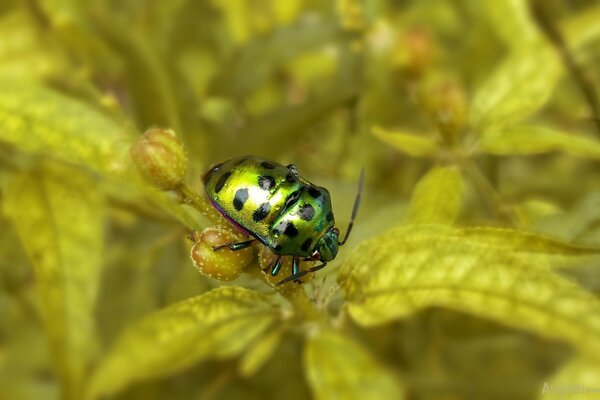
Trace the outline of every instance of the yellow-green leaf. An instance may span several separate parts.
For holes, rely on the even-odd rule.
[[[123,169],[128,158],[129,141],[125,134],[125,129],[99,112],[81,102],[35,84],[16,81],[0,80],[0,140],[27,152],[47,154],[90,167],[105,173],[115,173]]]
[[[284,331],[283,329],[276,328],[260,337],[259,337],[257,341],[250,346],[240,361],[240,372],[242,376],[249,377],[255,374],[274,353],[281,341]]]
[[[103,196],[97,187],[97,182],[85,173],[71,167],[49,163],[40,170],[16,176],[6,192],[4,211],[11,219],[34,267],[36,290],[39,296],[41,315],[50,340],[56,367],[61,379],[64,398],[80,399],[82,381],[96,349],[94,318],[94,309],[100,275],[104,214]]]
[[[541,36],[536,28],[536,23],[532,19],[528,0],[504,0],[502,1],[479,2],[492,26],[504,42],[511,47],[518,47],[525,46],[538,39]]]
[[[546,235],[515,229],[484,227],[474,227],[446,231],[447,238],[451,237],[458,241],[467,241],[470,246],[476,246],[487,251],[509,252],[513,255],[534,262],[530,267],[546,266],[548,261],[560,266],[581,262],[590,257],[596,257],[600,255],[600,247],[596,247],[572,244]]]
[[[438,143],[433,139],[426,136],[413,133],[408,133],[400,131],[393,131],[374,126],[372,129],[373,134],[382,141],[400,151],[415,157],[420,157],[431,156],[437,153],[439,149]]]
[[[571,360],[549,379],[541,384],[538,400],[551,399],[586,400],[600,397],[600,371],[598,367],[598,360],[582,355]]]
[[[539,268],[540,261],[512,253],[509,247],[497,248],[480,244],[475,245],[451,228],[434,226],[424,229],[398,228],[358,246],[340,269],[338,279],[346,294],[349,314],[361,325],[369,326],[408,316],[426,307],[437,306],[463,311],[545,336],[564,340],[590,354],[600,359],[600,301],[580,287],[555,273],[550,268]]]
[[[243,351],[270,328],[278,317],[278,311],[268,296],[254,291],[232,286],[219,288],[194,298],[187,299],[156,312],[129,328],[116,343],[94,375],[89,392],[90,398],[115,393],[134,382],[167,376],[208,358],[222,358],[235,356]]]
[[[309,384],[316,399],[331,400],[355,400],[404,399],[404,394],[399,381],[390,371],[385,368],[370,354],[358,344],[346,336],[331,330],[317,332],[307,340],[304,356],[305,371]]]
[[[418,183],[415,188],[411,202],[408,217],[409,222],[417,224],[427,224],[431,223],[450,224],[454,221],[460,210],[462,200],[464,184],[462,175],[456,167],[450,166],[446,167],[437,167],[428,172]]]
[[[549,98],[562,72],[562,64],[555,50],[545,43],[540,41],[529,46],[516,49],[500,65],[487,80],[482,83],[476,91],[473,99],[471,113],[471,122],[477,133],[481,134],[491,128],[507,126],[525,119],[542,108]]]
[[[519,126],[515,126],[499,131],[488,131],[481,138],[479,144],[481,151],[489,154],[500,155],[523,155],[544,153],[551,152],[561,152],[576,156],[595,159],[600,159],[600,142],[578,134],[570,134],[549,128],[540,126],[532,126],[523,125]]]
[[[600,25],[598,21],[600,17],[600,5],[594,5],[596,6],[589,7],[574,16],[567,19],[561,25],[561,30],[563,33],[570,49],[577,51],[594,42],[600,38]]]

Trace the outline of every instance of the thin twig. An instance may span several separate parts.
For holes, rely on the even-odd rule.
[[[543,5],[547,3],[539,0],[532,0],[530,3],[530,9],[535,21],[543,32],[555,47],[562,59],[567,69],[575,82],[586,102],[596,126],[598,135],[600,135],[600,102],[594,87],[594,82],[591,76],[584,71],[577,63],[562,34],[558,28],[553,22],[545,11]]]

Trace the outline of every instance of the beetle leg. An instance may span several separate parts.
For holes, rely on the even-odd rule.
[[[248,247],[254,242],[258,239],[251,239],[251,240],[240,242],[234,243],[236,242],[228,243],[218,246],[213,246],[213,251],[217,251],[224,248],[228,248],[233,251],[236,251],[244,249]]]
[[[282,266],[282,256],[280,255],[278,255],[275,261],[271,266],[271,274],[272,276],[276,276],[279,272]]]
[[[299,271],[298,273],[294,273],[286,278],[280,281],[275,285],[278,286],[293,280],[296,280],[305,275],[309,273],[315,272],[325,267],[328,264],[325,262],[321,264],[303,271]]]
[[[300,270],[300,262],[299,257],[294,256],[292,260],[292,275],[295,276],[299,274]],[[299,284],[301,283],[301,281],[297,279],[294,279],[294,283],[295,282]]]

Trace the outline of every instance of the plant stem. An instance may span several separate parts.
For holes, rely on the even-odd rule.
[[[186,204],[188,204],[193,207],[215,224],[223,225],[223,220],[222,218],[211,205],[209,205],[207,201],[190,188],[187,184],[183,183],[175,189],[182,197],[182,201]]]
[[[296,290],[284,291],[280,291],[281,295],[285,297],[292,305],[297,314],[304,320],[318,323],[319,325],[326,326],[330,323],[326,315],[320,310],[316,308],[314,303],[309,299],[303,287],[299,286]]]

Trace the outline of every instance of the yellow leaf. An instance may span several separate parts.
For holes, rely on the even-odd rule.
[[[461,230],[444,226],[399,228],[359,245],[339,270],[338,279],[346,294],[349,312],[355,321],[366,326],[379,324],[408,316],[426,307],[437,306],[455,309],[552,338],[562,339],[595,357],[600,357],[600,301],[573,283],[544,267],[547,256],[540,260],[535,255],[529,256],[518,240],[513,245],[508,234],[503,242],[498,234],[494,242],[504,244],[494,247],[487,239],[477,240],[478,235],[461,234]]]
[[[598,360],[581,355],[570,361],[549,379],[541,384],[538,399],[540,400],[557,398],[562,398],[572,400],[585,400],[597,398],[600,392],[600,371],[598,368]]]
[[[308,339],[305,349],[304,358],[305,371],[309,384],[316,399],[331,400],[355,400],[403,399],[404,395],[399,380],[381,365],[364,349],[346,336],[331,330],[318,332]]]
[[[167,376],[208,358],[223,358],[235,356],[243,351],[269,329],[277,319],[278,311],[268,296],[239,287],[232,286],[218,288],[197,297],[185,300],[158,311],[132,326],[123,334],[101,364],[92,379],[89,390],[89,398],[116,393],[134,382]]]
[[[240,361],[240,373],[245,377],[249,377],[255,374],[274,353],[280,343],[284,330],[276,328],[262,336],[258,338],[258,340],[250,346]]]
[[[128,159],[129,142],[124,129],[104,115],[82,103],[50,90],[34,84],[15,81],[0,80],[0,140],[28,152],[47,154],[61,158],[67,161],[86,165],[107,174],[112,174],[123,170]]]
[[[375,136],[387,144],[404,153],[417,157],[431,156],[436,154],[439,149],[439,145],[432,138],[422,135],[397,131],[392,131],[377,127],[373,127],[372,132]]]
[[[36,290],[40,301],[39,305],[46,330],[50,340],[56,367],[62,382],[63,398],[80,399],[82,381],[96,349],[94,310],[100,275],[104,214],[103,197],[97,187],[97,182],[80,170],[52,163],[39,171],[20,175],[14,178],[6,193],[4,211],[11,219],[34,267]]]
[[[450,166],[448,167],[438,167],[431,170],[419,181],[414,190],[409,211],[408,219],[410,223],[419,224],[439,223],[442,224],[452,224],[459,212],[462,204],[462,200],[464,184],[462,176],[459,170],[456,167]]]
[[[479,2],[492,26],[504,42],[511,47],[517,47],[526,46],[540,38],[540,34],[536,28],[536,24],[531,15],[528,0],[502,0],[504,1]]]
[[[530,126],[522,125],[520,126],[514,126],[500,131],[486,132],[481,138],[479,144],[481,151],[489,154],[500,155],[525,155],[552,152],[561,152],[575,156],[596,159],[600,159],[600,142],[577,134],[569,134],[549,128],[540,126]]]
[[[562,65],[554,49],[543,42],[537,42],[531,46],[515,49],[511,54],[476,91],[472,102],[471,121],[476,131],[480,134],[492,127],[502,127],[518,122],[537,112],[548,100],[562,72]]]

